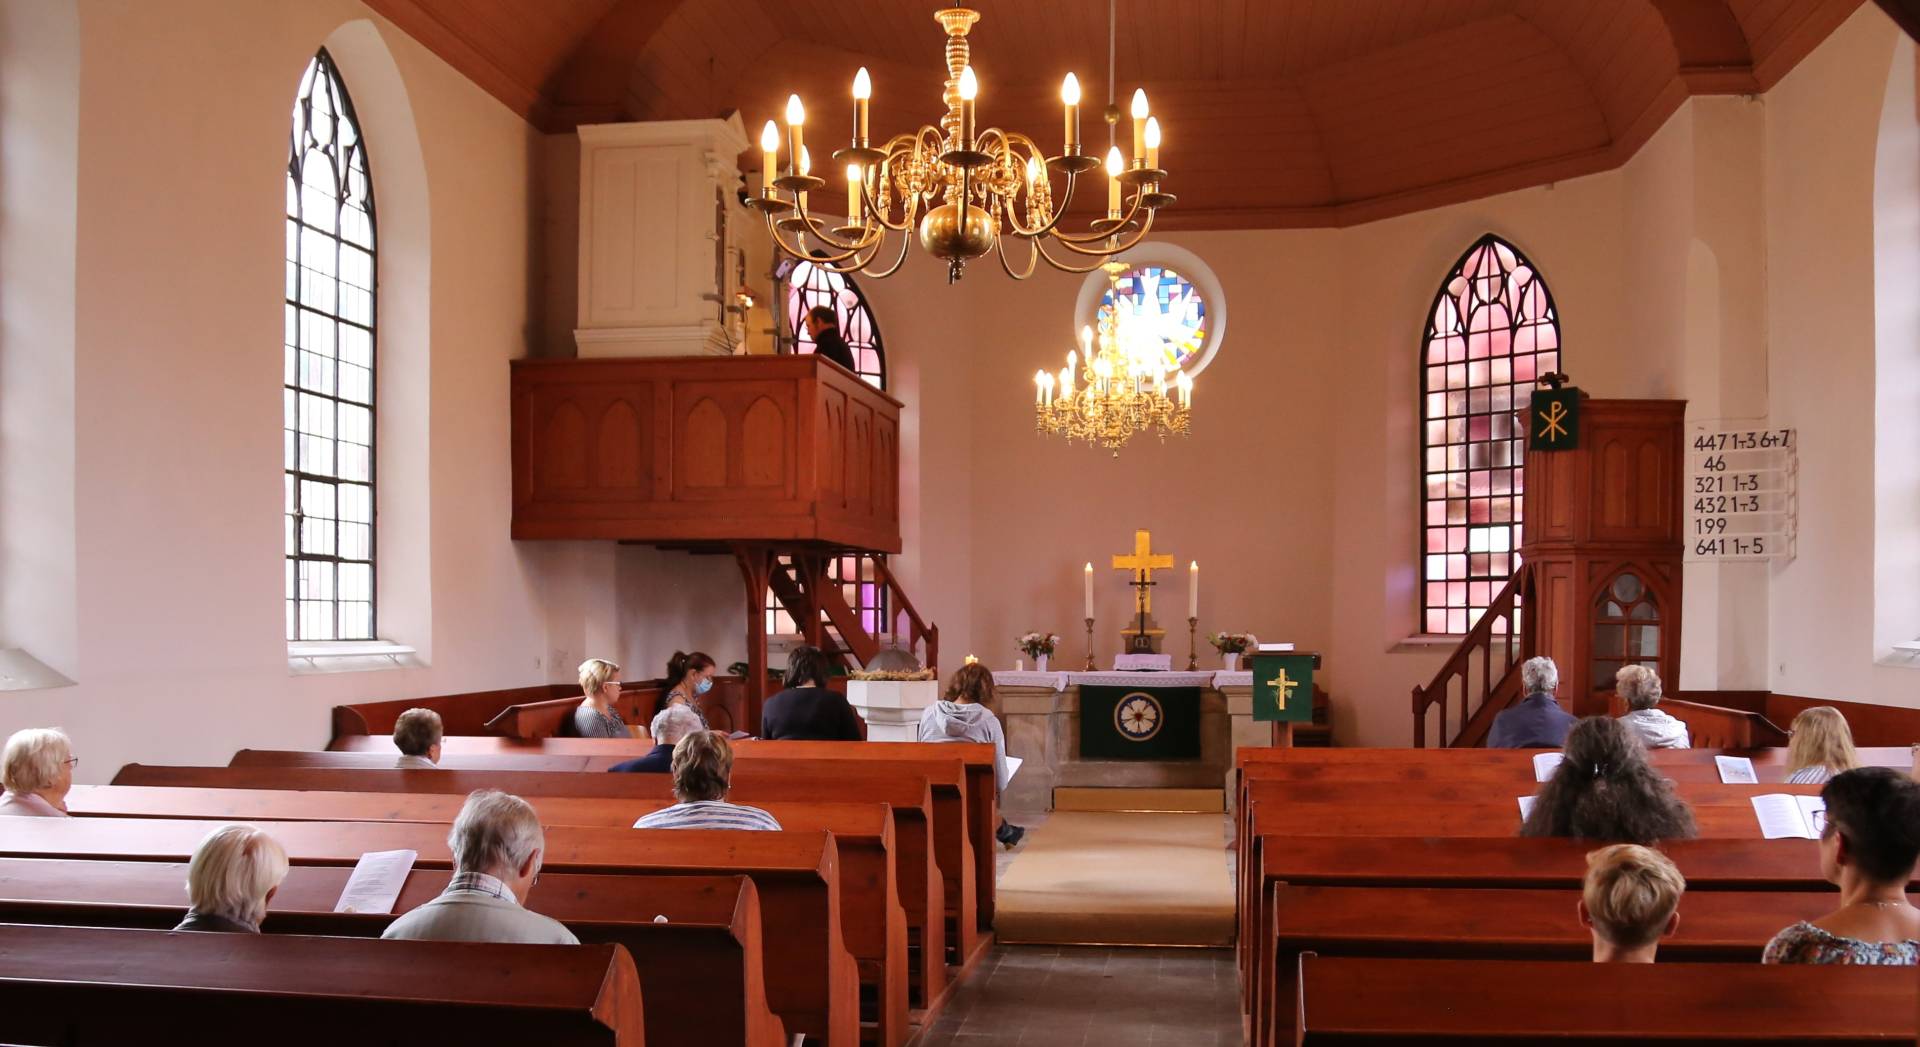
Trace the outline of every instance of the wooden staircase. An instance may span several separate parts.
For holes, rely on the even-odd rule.
[[[1483,746],[1495,716],[1523,697],[1519,666],[1535,654],[1538,629],[1538,603],[1534,568],[1523,562],[1428,684],[1412,690],[1414,746],[1426,747],[1431,710],[1438,709],[1435,738],[1442,747]],[[1459,725],[1449,736],[1449,723]],[[1496,642],[1503,648],[1496,654]]]

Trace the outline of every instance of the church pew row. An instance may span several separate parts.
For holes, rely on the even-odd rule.
[[[851,1047],[860,1040],[859,976],[841,932],[842,887],[835,839],[828,833],[648,830],[558,827],[547,832],[544,872],[747,875],[761,896],[764,948],[784,961],[766,967],[766,998],[789,1032],[823,1040],[832,1047]],[[17,819],[0,838],[0,857],[183,862],[218,821],[78,818],[70,819]],[[295,864],[351,866],[366,852],[409,848],[420,854],[416,868],[450,869],[451,855],[441,826],[412,823],[262,821],[251,823],[275,836]]]
[[[1264,1016],[1274,981],[1273,940],[1257,929],[1272,926],[1271,900],[1276,885],[1300,886],[1498,890],[1535,889],[1577,890],[1584,881],[1587,852],[1597,845],[1592,841],[1554,838],[1467,839],[1463,838],[1288,836],[1263,837],[1254,908],[1241,916],[1242,937],[1250,942],[1243,981],[1243,1003],[1250,1014]],[[1780,891],[1835,895],[1820,871],[1816,840],[1668,840],[1660,846],[1687,880],[1689,900],[1709,891]]]
[[[852,742],[771,741],[752,738],[735,744],[736,765],[767,759],[830,761],[842,764],[895,764],[904,760],[959,759],[964,769],[968,833],[974,854],[978,925],[983,930],[991,927],[994,903],[994,832],[998,824],[997,797],[993,746],[982,743]],[[526,756],[587,757],[581,766],[557,765],[551,769],[599,771],[648,751],[653,743],[644,739],[613,739],[454,737],[443,739],[443,767],[470,768],[467,757]],[[353,736],[337,738],[330,750],[357,753],[365,756],[398,755],[389,737]],[[333,761],[315,761],[302,765],[337,766]],[[247,760],[269,759],[248,753]]]
[[[785,1033],[766,1001],[759,899],[751,880],[743,876],[558,875],[545,873],[524,899],[528,908],[562,921],[586,944],[621,945],[631,955],[644,997],[657,1002],[645,1011],[645,1037],[652,1047],[703,1047],[708,1044],[784,1047]],[[184,915],[187,865],[174,863],[0,858],[0,922],[170,930]],[[332,912],[352,870],[338,867],[293,866],[272,899],[262,933],[376,938],[393,919],[435,898],[452,875],[446,870],[416,869],[408,877],[391,915]]]
[[[871,746],[902,745],[904,755],[865,759],[788,756],[771,759],[735,759],[732,797],[750,804],[749,793],[771,798],[751,786],[785,789],[797,781],[834,782],[853,788],[854,778],[925,775],[934,792],[936,861],[947,889],[946,906],[952,933],[947,940],[965,967],[977,960],[988,943],[979,913],[981,854],[984,847],[987,891],[992,891],[993,826],[982,829],[971,819],[965,749],[985,749],[991,755],[991,746],[902,743],[760,743],[773,746],[812,745],[846,746],[846,752],[857,754]],[[513,756],[444,757],[440,767],[445,770],[555,772],[603,771],[619,760],[612,756]],[[393,770],[378,756],[367,754],[240,749],[229,763],[231,767]],[[750,752],[756,747],[741,745],[736,752]],[[932,748],[939,756],[919,756]]]
[[[348,1042],[513,1042],[561,1045],[643,1045],[642,991],[632,962],[622,947],[371,941],[351,938],[228,934],[0,924],[0,1013],[5,1015],[7,1042],[47,1044],[152,1043],[157,1030],[204,1042],[254,1040],[279,1044],[326,1045]]]
[[[862,983],[872,988],[877,1010],[876,1021],[882,1044],[901,1044],[907,1035],[909,998],[907,927],[898,899],[892,812],[882,804],[784,803],[766,804],[766,809],[790,832],[833,832],[839,853],[843,936],[859,966]],[[440,794],[383,794],[91,786],[80,786],[70,794],[69,812],[77,816],[309,821],[390,821],[451,824],[464,801],[462,797]],[[640,816],[671,805],[671,799],[623,801],[535,797],[530,800],[544,825],[629,829]]]
[[[597,799],[657,805],[672,801],[668,776],[651,774],[589,775],[543,772],[474,772],[470,771],[164,767],[133,764],[122,769],[111,788],[130,787],[207,790],[294,790],[342,798],[328,811],[353,814],[351,820],[389,820],[396,793],[438,797],[428,803],[435,811],[448,804],[455,813],[468,793],[481,788],[500,788],[529,799],[549,822],[594,817],[575,813],[580,802]],[[924,777],[900,775],[878,777],[860,773],[843,782],[764,780],[736,773],[732,800],[768,807],[784,803],[839,802],[856,795],[862,802],[887,804],[893,813],[896,884],[910,933],[911,1005],[923,1009],[936,1006],[949,984],[945,965],[947,888],[935,859],[932,792]],[[948,842],[958,866],[965,846],[957,824],[948,824]],[[90,788],[76,786],[70,810],[109,813],[87,807]],[[206,810],[237,818],[245,808],[232,803]],[[549,814],[546,801],[570,800]]]
[[[1920,985],[1909,968],[1735,964],[1587,964],[1484,960],[1430,960],[1305,956],[1300,960],[1298,1002],[1303,1044],[1656,1043],[1664,1045],[1786,1043],[1857,1045],[1912,1042]],[[1577,993],[1553,989],[1578,984]]]
[[[1271,924],[1263,933],[1273,938],[1276,981],[1270,1005],[1251,1023],[1259,1046],[1295,1043],[1298,958],[1308,951],[1324,956],[1588,961],[1592,938],[1575,917],[1578,890],[1510,890],[1494,892],[1456,889],[1274,886],[1270,900]],[[1837,902],[1833,892],[1707,892],[1684,896],[1676,934],[1661,940],[1658,957],[1662,963],[1758,963],[1766,942],[1783,927],[1830,912]]]

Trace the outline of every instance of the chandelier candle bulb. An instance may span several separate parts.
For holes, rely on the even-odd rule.
[[[855,114],[854,143],[855,148],[863,148],[867,145],[869,136],[869,109],[871,93],[871,78],[865,66],[859,68],[854,79],[852,90]]]
[[[1119,218],[1121,213],[1122,191],[1119,177],[1123,170],[1125,162],[1117,146],[1110,148],[1106,160],[1106,166],[1109,177],[1108,210],[1110,218]]]
[[[798,148],[797,173],[801,175],[810,175],[810,153],[804,145]],[[809,193],[802,191],[797,194],[799,211],[804,212],[807,210]]]
[[[847,213],[849,226],[861,224],[863,217],[862,212],[861,185],[863,176],[861,167],[856,164],[849,164],[846,169],[847,185]]]
[[[773,199],[775,190],[774,182],[777,176],[777,156],[779,144],[778,130],[774,121],[768,120],[765,124],[759,140],[763,155],[763,196],[768,199]]]
[[[958,80],[958,89],[961,100],[961,115],[959,148],[968,149],[973,147],[975,120],[975,107],[978,90],[978,83],[976,75],[970,65],[963,68]]]
[[[1189,578],[1189,611],[1188,618],[1197,619],[1199,577],[1199,569],[1196,561],[1191,561],[1190,565]]]
[[[788,128],[789,161],[798,175],[806,173],[801,168],[803,152],[803,127],[805,116],[804,107],[797,94],[790,94],[786,107],[785,115]]]
[[[1064,107],[1064,155],[1072,156],[1080,154],[1079,119],[1080,86],[1074,73],[1068,72],[1064,78],[1061,89],[1061,97]]]
[[[1157,117],[1149,117],[1146,122],[1145,127],[1146,160],[1145,167],[1151,170],[1159,170],[1159,151],[1161,143],[1161,132]]]
[[[1145,124],[1150,114],[1148,100],[1143,88],[1136,88],[1131,101],[1131,113],[1133,125],[1133,156],[1136,167],[1145,165]]]

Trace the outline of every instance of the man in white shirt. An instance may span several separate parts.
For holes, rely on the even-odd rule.
[[[416,708],[403,711],[396,720],[392,739],[401,753],[396,762],[396,768],[432,769],[436,767],[442,752],[443,722],[438,713],[426,708]]]
[[[523,908],[520,902],[537,879],[544,848],[544,836],[536,812],[524,799],[496,790],[472,792],[448,835],[456,872],[441,895],[395,920],[381,936],[388,939],[499,942],[535,944],[579,944],[577,939],[562,923]]]

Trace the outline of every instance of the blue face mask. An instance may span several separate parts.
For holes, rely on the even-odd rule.
[[[693,693],[696,695],[704,695],[710,691],[712,684],[711,679],[702,679],[694,686]]]

